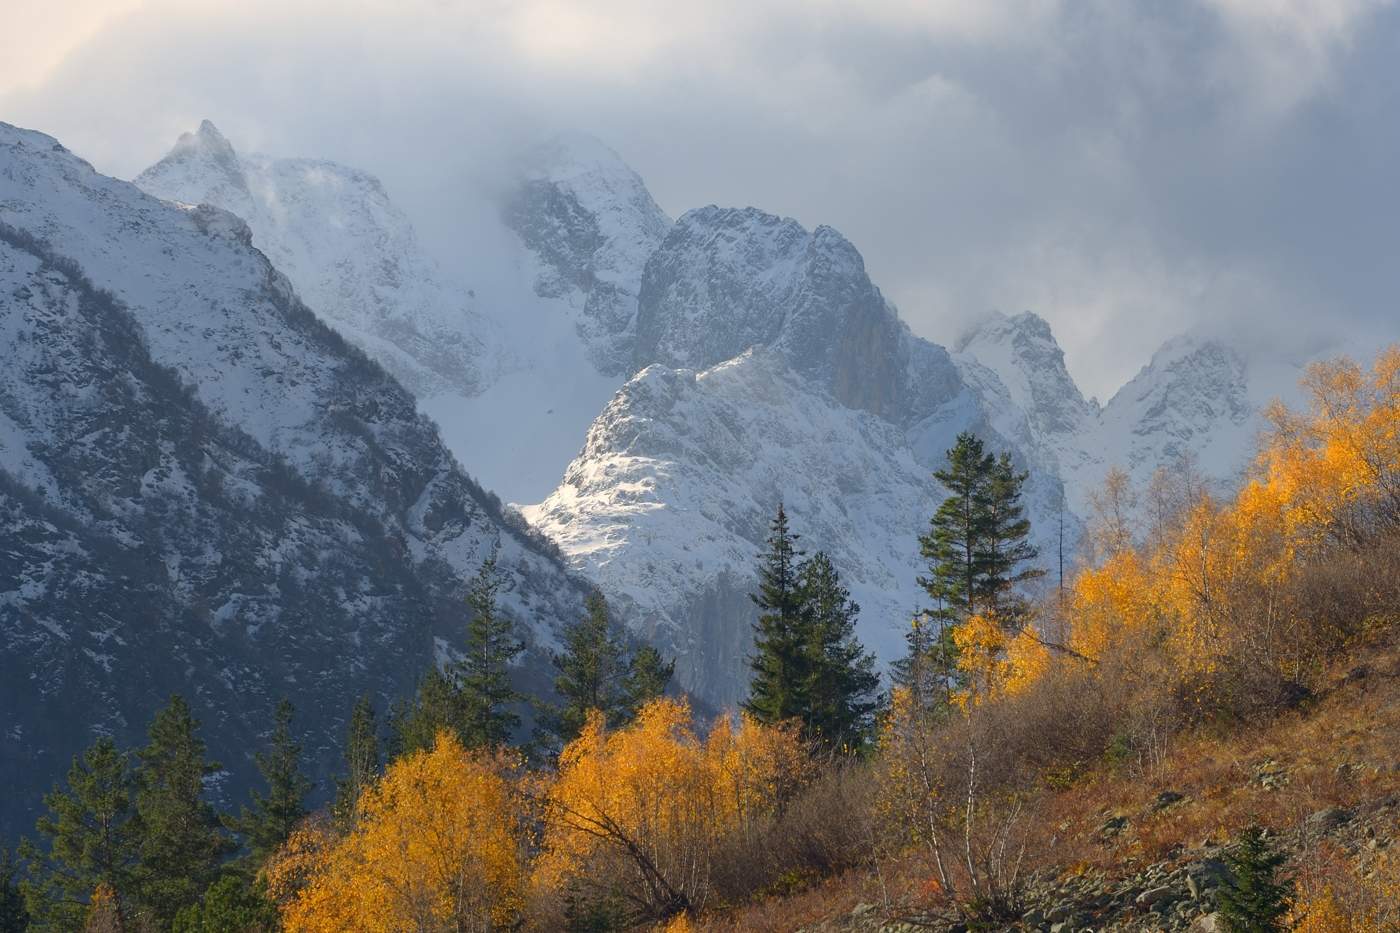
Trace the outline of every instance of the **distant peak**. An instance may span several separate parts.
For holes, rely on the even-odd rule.
[[[960,352],[977,342],[1002,342],[1027,339],[1057,345],[1052,329],[1046,320],[1033,312],[1024,311],[1009,316],[1002,312],[994,310],[983,315],[966,328],[955,342],[955,349]]]
[[[204,119],[195,132],[182,133],[166,156],[148,169],[138,179],[138,183],[155,184],[154,180],[173,172],[179,175],[192,171],[203,172],[212,170],[235,187],[246,189],[246,180],[237,154],[232,145],[210,120]]]
[[[526,153],[524,161],[526,171],[531,177],[561,180],[589,174],[635,173],[620,155],[596,137],[583,132],[567,132],[557,134],[536,144]]]
[[[196,151],[218,157],[236,158],[236,154],[231,143],[219,130],[212,121],[204,119],[194,133],[185,133],[181,135],[171,153]]]

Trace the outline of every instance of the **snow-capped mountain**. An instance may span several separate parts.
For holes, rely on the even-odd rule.
[[[961,430],[975,430],[1032,472],[1026,499],[1045,547],[1060,498],[1058,479],[1041,458],[1026,418],[992,370],[912,335],[870,280],[857,250],[831,227],[808,232],[795,222],[759,211],[708,207],[682,215],[646,265],[639,296],[636,364],[640,369],[594,422],[585,446],[554,493],[526,515],[559,543],[576,567],[625,602],[638,633],[676,653],[681,684],[714,700],[732,703],[744,695],[752,621],[755,560],[781,499],[808,549],[828,551],[863,609],[860,636],[886,661],[898,656],[909,618],[923,600],[917,542],[943,493],[930,475]]]
[[[747,595],[754,590],[753,566],[778,501],[784,501],[806,548],[828,550],[864,611],[862,636],[885,657],[896,656],[902,630],[917,601],[917,539],[936,505],[936,489],[897,425],[848,406],[811,384],[772,349],[756,347],[702,372],[649,365],[621,389],[590,429],[586,447],[569,468],[558,491],[528,514],[623,608],[639,634],[676,656],[683,684],[713,702],[732,705],[742,698],[754,608]]]
[[[628,376],[634,353],[638,292],[643,267],[672,224],[636,173],[611,150],[592,137],[570,134],[546,141],[524,157],[522,177],[504,206],[503,217],[535,260],[533,289],[539,297],[560,300],[569,310],[588,357],[599,373],[608,376]]]
[[[1014,315],[989,314],[956,343],[960,357],[974,360],[993,371],[1018,409],[1025,413],[1031,444],[1059,467],[1071,510],[1087,516],[1089,497],[1113,466],[1125,470],[1138,488],[1145,488],[1156,470],[1188,462],[1224,491],[1238,482],[1254,451],[1262,409],[1275,395],[1288,395],[1302,362],[1273,361],[1266,366],[1217,338],[1184,335],[1170,341],[1104,406],[1086,402],[1064,366],[1063,355],[1045,321],[1031,312]]]
[[[518,156],[519,174],[505,192],[479,191],[466,236],[472,247],[447,272],[431,259],[406,218],[373,175],[326,160],[241,154],[208,120],[182,136],[167,156],[134,179],[138,187],[170,201],[218,206],[246,220],[259,247],[316,313],[401,380],[417,396],[420,408],[438,423],[447,446],[493,489],[522,502],[545,495],[583,442],[587,425],[631,372],[641,269],[671,224],[634,171],[601,142],[581,134],[557,136]]]
[[[378,179],[364,172],[324,160],[241,155],[207,119],[195,132],[181,135],[169,154],[135,178],[136,186],[157,197],[192,205],[209,204],[229,211],[248,223],[255,245],[291,280],[299,296],[340,333],[367,352],[419,396],[448,389],[471,397],[501,375],[503,347],[493,325],[476,310],[468,287],[448,282],[421,246],[407,217],[391,202]]]
[[[0,123],[0,324],[8,363],[0,377],[0,563],[0,685],[0,758],[7,766],[5,820],[16,820],[71,753],[91,738],[70,726],[79,721],[135,741],[159,694],[178,689],[190,697],[237,785],[250,775],[244,753],[278,695],[298,703],[311,752],[324,770],[333,758],[343,715],[362,690],[384,701],[401,692],[434,656],[437,638],[459,640],[464,580],[495,547],[505,574],[504,606],[538,650],[550,647],[556,627],[577,614],[586,590],[544,543],[463,471],[401,384],[320,321],[261,252],[244,222],[217,207],[181,207],[99,174],[48,136]]]

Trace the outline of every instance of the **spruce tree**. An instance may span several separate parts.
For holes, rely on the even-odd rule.
[[[771,524],[765,552],[760,556],[759,591],[750,596],[761,612],[755,626],[754,653],[750,659],[753,675],[743,709],[760,722],[770,724],[802,715],[809,707],[809,698],[806,693],[810,678],[807,647],[808,628],[799,573],[799,559],[804,555],[797,547],[798,536],[791,532],[782,502]]]
[[[524,644],[515,637],[511,620],[499,612],[496,596],[501,584],[496,567],[496,556],[494,551],[482,565],[472,584],[467,601],[471,611],[464,655],[454,667],[453,676],[461,696],[462,711],[461,738],[468,747],[499,747],[505,744],[520,722],[520,717],[509,709],[509,705],[523,698],[510,686],[509,665],[524,648]]]
[[[249,879],[237,873],[230,872],[219,878],[205,893],[198,903],[182,909],[177,915],[172,926],[172,933],[269,933],[281,928],[277,907],[269,898],[261,881]]]
[[[196,902],[215,877],[222,859],[234,848],[213,808],[203,797],[204,779],[218,769],[218,765],[205,760],[205,745],[197,734],[198,724],[185,700],[177,694],[156,715],[150,727],[148,744],[140,750],[135,803],[141,829],[140,860],[137,887],[142,908],[158,927],[168,927],[180,909]]]
[[[101,884],[113,891],[117,910],[124,911],[135,893],[139,835],[133,802],[135,782],[126,753],[119,750],[111,738],[102,737],[71,763],[65,788],[56,788],[43,799],[49,813],[37,820],[36,831],[49,842],[46,853],[27,843],[23,853],[33,869],[31,878],[20,885],[35,930],[68,930],[81,928],[88,913],[88,899]]]
[[[1286,929],[1284,922],[1292,901],[1293,884],[1291,880],[1279,878],[1278,872],[1287,857],[1269,845],[1261,828],[1254,826],[1243,831],[1236,846],[1225,858],[1229,873],[1222,883],[1218,893],[1221,920],[1226,933],[1275,933]]]
[[[463,718],[461,697],[451,677],[435,664],[428,669],[420,680],[414,697],[406,702],[397,702],[391,712],[390,722],[393,758],[432,748],[439,732],[446,730],[460,735]]]
[[[251,811],[245,809],[233,826],[245,837],[252,869],[259,866],[286,841],[295,827],[308,813],[305,800],[313,785],[302,773],[300,765],[301,748],[292,735],[293,705],[284,698],[277,705],[274,715],[274,725],[268,750],[255,755],[256,765],[267,787],[267,794],[252,791],[253,806]]]
[[[1044,575],[1044,569],[1022,566],[1038,558],[1038,550],[1029,542],[1030,526],[1022,504],[1022,490],[1029,473],[1016,471],[1008,455],[1003,452],[992,465],[985,476],[984,504],[975,563],[977,603],[1009,628],[1019,627],[1026,614],[1026,603],[1016,592],[1018,586]]]
[[[934,604],[933,613],[942,620],[960,620],[979,611],[979,597],[985,592],[979,585],[979,570],[983,557],[991,475],[997,466],[994,456],[986,452],[981,439],[968,431],[957,436],[954,447],[947,452],[947,466],[932,474],[950,493],[931,519],[929,532],[920,537],[921,554],[929,564],[929,574],[919,579]]]
[[[8,849],[0,849],[0,933],[21,933],[29,928],[30,917],[25,905],[20,886],[21,867],[18,858]]]
[[[613,633],[608,605],[601,592],[595,589],[585,600],[585,618],[565,628],[563,635],[564,651],[553,656],[552,661],[558,673],[554,685],[562,701],[549,718],[552,730],[564,744],[570,741],[581,731],[590,710],[602,711],[608,726],[617,726],[626,721],[630,714],[626,685],[628,667],[623,646]]]
[[[633,653],[624,682],[624,688],[629,718],[633,717],[648,702],[663,695],[674,673],[675,661],[665,661],[659,651],[649,645],[643,645]]]
[[[962,675],[957,666],[957,649],[952,638],[952,630],[949,620],[934,613],[918,612],[912,620],[909,631],[905,634],[906,650],[905,655],[891,664],[891,678],[893,683],[909,691],[914,708],[926,714],[946,711],[953,694],[961,685]]]
[[[336,797],[333,807],[334,815],[342,828],[346,828],[353,822],[361,795],[378,777],[380,764],[378,732],[373,705],[367,695],[362,695],[353,708],[348,726],[344,755],[346,770],[345,776],[336,782]]]
[[[808,683],[804,687],[808,707],[801,713],[807,737],[831,749],[853,752],[864,748],[874,730],[874,715],[881,704],[878,697],[879,675],[874,671],[875,657],[864,649],[854,633],[860,608],[850,597],[829,557],[820,551],[802,564],[799,577]]]

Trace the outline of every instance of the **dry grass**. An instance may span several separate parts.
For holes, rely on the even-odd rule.
[[[1371,644],[1330,670],[1312,700],[1255,726],[1203,727],[1172,740],[1157,767],[1121,767],[1102,761],[1078,773],[1056,776],[1070,786],[1046,793],[1041,802],[1042,820],[1054,839],[1034,867],[1044,875],[1063,876],[1092,870],[1114,876],[1154,862],[1171,861],[1208,841],[1223,842],[1254,822],[1282,831],[1305,828],[1309,815],[1333,806],[1355,811],[1400,794],[1400,646]],[[852,870],[806,888],[715,913],[696,924],[698,930],[783,932],[820,926],[867,902],[897,915],[939,902],[930,869],[913,856],[883,865],[880,871]],[[1330,888],[1357,901],[1368,891],[1371,850],[1345,851],[1332,840],[1302,836],[1305,848],[1292,862],[1304,900]],[[1098,832],[1110,815],[1128,817],[1127,828],[1106,840]],[[1159,809],[1158,795],[1169,790],[1184,799]]]

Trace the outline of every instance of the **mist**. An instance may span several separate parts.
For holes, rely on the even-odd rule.
[[[842,230],[862,252],[872,275],[917,333],[948,344],[969,321],[990,310],[1034,310],[1051,322],[1083,391],[1107,399],[1167,337],[1189,330],[1249,335],[1251,345],[1310,356],[1344,337],[1351,345],[1395,335],[1400,199],[1392,176],[1400,159],[1400,17],[1393,4],[1355,0],[1206,0],[1177,4],[1020,0],[974,3],[706,3],[680,7],[613,0],[586,5],[544,2],[216,3],[78,2],[24,11],[0,46],[0,119],[49,132],[106,173],[130,178],[165,153],[178,135],[211,118],[242,151],[335,159],[378,174],[445,267],[469,281],[479,256],[473,226],[523,145],[558,131],[585,131],[608,143],[637,170],[672,217],[702,204],[749,205]]]

